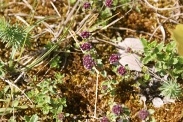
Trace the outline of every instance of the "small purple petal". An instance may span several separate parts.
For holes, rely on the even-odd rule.
[[[89,38],[90,34],[90,32],[84,31],[81,33],[81,37],[84,38]]]
[[[106,8],[107,7],[111,7],[113,0],[106,0],[105,3]]]
[[[105,90],[109,89],[108,88],[108,86],[106,85],[102,85],[102,89]]]
[[[104,116],[100,121],[101,122],[109,122],[109,119],[108,118]]]
[[[88,51],[89,50],[93,47],[92,46],[91,44],[86,42],[87,43],[83,43],[81,46],[81,49],[85,51],[86,49]]]
[[[110,64],[113,64],[117,63],[120,57],[118,54],[112,54],[109,59]]]
[[[138,114],[139,118],[143,120],[144,120],[151,114],[146,110],[140,110]]]
[[[65,117],[63,113],[59,113],[58,116],[58,120],[63,120]]]
[[[114,105],[112,109],[112,112],[116,115],[118,116],[123,113],[123,111],[122,106],[118,104],[119,105]]]
[[[120,75],[124,75],[126,72],[126,70],[124,66],[119,66],[121,67],[118,67],[117,71]]]
[[[92,69],[93,66],[95,66],[95,63],[91,56],[92,55],[87,54],[89,55],[85,55],[83,58],[83,64],[86,69]]]
[[[84,9],[87,9],[91,7],[91,4],[89,2],[85,2],[83,6],[84,6]]]

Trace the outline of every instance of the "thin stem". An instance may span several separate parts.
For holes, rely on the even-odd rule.
[[[13,46],[12,48],[12,52],[10,57],[9,66],[11,69],[13,65],[13,61],[17,48]]]
[[[95,98],[95,105],[94,114],[94,118],[98,118],[96,116],[97,106],[98,92],[98,82],[99,72],[96,68],[95,66],[94,69],[96,71],[97,77],[96,81],[96,85]]]

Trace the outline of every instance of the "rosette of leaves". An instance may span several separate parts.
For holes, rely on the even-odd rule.
[[[0,21],[0,38],[3,43],[7,43],[8,46],[12,46],[12,47],[17,49],[18,48],[22,47],[23,45],[28,43],[28,40],[30,36],[23,27],[16,23],[17,24],[12,25],[8,22],[6,22],[4,18],[1,18]]]
[[[176,81],[168,80],[170,81],[163,82],[161,87],[158,89],[161,91],[160,95],[164,96],[171,99],[175,99],[181,96],[182,92],[182,89],[180,83],[179,85]]]

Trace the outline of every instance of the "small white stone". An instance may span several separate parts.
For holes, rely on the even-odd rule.
[[[155,97],[152,101],[154,107],[159,108],[164,105],[163,100],[161,98],[157,97]]]

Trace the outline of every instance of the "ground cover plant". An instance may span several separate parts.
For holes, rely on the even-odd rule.
[[[56,122],[129,122],[181,122],[183,119],[183,104],[182,100],[183,74],[183,53],[182,48],[183,44],[182,37],[183,26],[182,22],[183,14],[182,2],[174,0],[167,1],[155,0],[74,0],[16,0],[12,1],[8,0],[0,0],[0,81],[1,85],[0,90],[0,120],[10,122],[47,122],[51,121]]]

